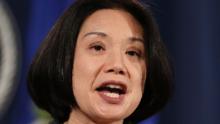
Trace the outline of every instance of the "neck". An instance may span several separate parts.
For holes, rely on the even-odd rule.
[[[73,109],[71,113],[70,112],[70,116],[69,119],[63,124],[123,124],[123,120],[116,121],[106,120],[102,119],[104,120],[98,119],[93,119],[88,116],[80,110],[78,109]]]

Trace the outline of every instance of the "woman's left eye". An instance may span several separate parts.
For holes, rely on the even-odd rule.
[[[142,56],[140,51],[131,50],[126,52],[127,55],[136,57],[140,58]]]

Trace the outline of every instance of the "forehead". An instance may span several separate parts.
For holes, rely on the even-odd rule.
[[[134,35],[140,37],[142,37],[143,33],[143,30],[141,26],[138,22],[131,14],[127,12],[122,10],[112,9],[100,9],[102,10],[98,10],[91,14],[84,22],[81,28],[81,31],[79,32],[90,32],[99,31],[107,33],[116,32],[120,33],[122,35]]]

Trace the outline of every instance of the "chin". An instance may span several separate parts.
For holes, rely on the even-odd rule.
[[[120,116],[113,114],[107,114],[103,115],[99,115],[96,117],[93,118],[97,121],[96,122],[102,123],[105,124],[103,123],[117,122],[122,121],[126,118],[124,116]]]
[[[117,121],[121,121],[128,117],[130,114],[129,112],[123,111],[118,111],[121,110],[126,110],[121,108],[119,110],[118,108],[116,109],[109,107],[109,109],[105,109],[104,111],[99,109],[98,111],[97,109],[98,113],[97,111],[95,119],[101,120],[107,122]]]

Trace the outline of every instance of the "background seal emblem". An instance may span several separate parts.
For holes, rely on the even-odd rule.
[[[15,21],[9,8],[6,3],[2,0],[0,0],[0,118],[2,117],[10,105],[11,102],[14,96],[15,91],[17,87],[19,80],[18,80],[20,75],[19,71],[20,67],[20,60],[21,54],[19,48],[20,42],[20,38],[18,34],[18,31],[16,26]]]

